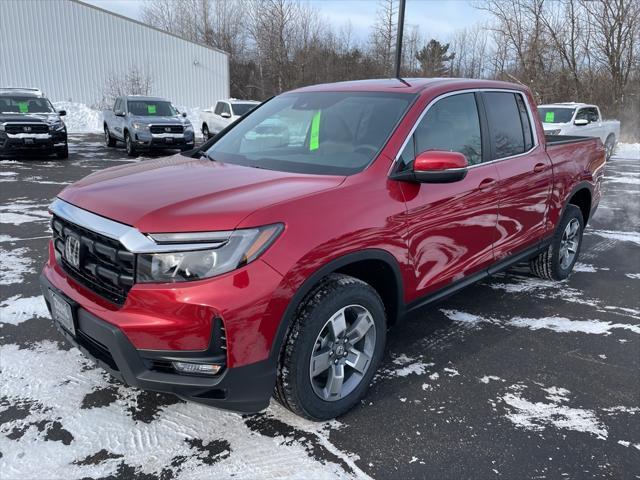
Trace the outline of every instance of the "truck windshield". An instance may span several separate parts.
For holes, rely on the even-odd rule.
[[[50,102],[45,98],[37,98],[30,96],[0,96],[0,113],[21,113],[25,114],[32,113],[53,113],[55,112]]]
[[[260,168],[290,172],[335,175],[348,175],[360,171],[373,161],[414,99],[415,95],[400,93],[361,92],[301,92],[281,95],[254,110],[213,145],[206,153],[212,160]]]
[[[139,116],[174,116],[178,115],[177,109],[169,102],[163,101],[133,100],[128,100],[128,109],[131,114]]]
[[[570,122],[575,110],[574,108],[558,107],[538,107],[538,114],[541,122],[546,123],[566,123]]]
[[[251,103],[233,103],[232,106],[234,114],[239,116],[243,116],[257,106],[257,104]]]

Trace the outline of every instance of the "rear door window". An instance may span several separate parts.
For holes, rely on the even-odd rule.
[[[520,154],[525,152],[525,135],[521,116],[521,112],[516,101],[516,94],[509,92],[484,92],[483,96],[493,150],[492,159],[498,159]],[[531,135],[531,130],[529,125],[529,138]],[[529,142],[532,143],[530,138]]]
[[[414,157],[413,153],[418,154],[428,150],[438,150],[458,152],[464,154],[470,166],[482,162],[482,148],[480,122],[474,93],[464,93],[443,98],[431,106],[418,125],[414,133],[413,138],[407,145],[401,155],[402,169],[411,168]]]
[[[523,130],[525,151],[527,151],[533,148],[533,138],[532,127],[530,119],[526,105],[522,95],[516,94],[515,96],[518,107],[519,112]]]

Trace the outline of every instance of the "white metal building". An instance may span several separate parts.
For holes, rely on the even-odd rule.
[[[53,101],[71,101],[94,105],[102,100],[108,77],[121,78],[135,68],[151,80],[151,94],[167,98],[177,105],[188,107],[210,106],[220,99],[229,97],[229,76],[228,53],[191,42],[136,21],[75,0],[0,0],[0,86],[39,87]]]

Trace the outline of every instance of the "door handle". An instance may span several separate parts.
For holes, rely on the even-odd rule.
[[[496,182],[495,179],[491,178],[484,178],[480,183],[478,188],[482,190],[485,190],[490,188],[493,187]]]
[[[539,173],[545,170],[546,166],[544,163],[539,163],[535,165],[533,170],[535,173]]]

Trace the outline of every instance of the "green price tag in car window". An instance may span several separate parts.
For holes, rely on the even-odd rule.
[[[28,102],[18,102],[18,105],[20,113],[28,113]]]
[[[312,120],[310,135],[309,148],[310,151],[317,150],[319,147],[319,133],[320,123],[321,111],[318,111],[314,116]]]
[[[545,123],[554,123],[555,113],[552,111],[547,111],[545,115]]]
[[[149,114],[156,114],[156,105],[147,105],[147,109]]]

